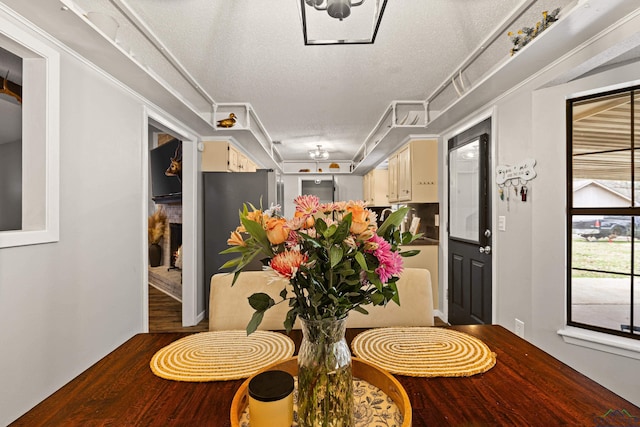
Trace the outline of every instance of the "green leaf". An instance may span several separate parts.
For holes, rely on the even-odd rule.
[[[247,248],[243,246],[237,245],[239,246],[232,246],[223,250],[224,251],[218,252],[221,254],[235,253],[239,252],[243,252],[247,250]]]
[[[337,229],[333,237],[333,242],[337,243],[341,242],[348,236],[352,221],[352,215],[353,214],[349,213],[344,216]]]
[[[292,330],[296,320],[297,316],[297,309],[295,308],[291,308],[287,313],[284,323],[285,328],[287,332],[288,333]]]
[[[353,308],[353,310],[361,313],[367,315],[369,314],[369,312],[361,306],[358,305]]]
[[[392,290],[393,290],[394,294],[392,298],[393,301],[399,306],[400,306],[400,299],[399,294],[396,283],[394,282],[390,283],[389,283],[388,287]]]
[[[314,224],[316,231],[320,234],[324,234],[324,233],[327,229],[327,225],[325,221],[321,218],[319,218],[315,220],[315,224]]]
[[[407,245],[411,243],[425,234],[423,233],[411,234],[410,232],[406,232],[402,234],[402,243],[403,245]]]
[[[300,237],[304,240],[304,243],[308,243],[311,247],[316,248],[322,248],[322,245],[315,239],[311,237],[307,234],[303,232],[299,232],[298,235]]]
[[[267,237],[266,232],[262,227],[262,225],[243,216],[241,219],[242,224],[253,239],[254,238],[260,249],[268,256],[272,256],[274,255],[269,241]]]
[[[287,297],[287,295],[288,293],[286,288],[285,288],[280,292],[280,296],[284,301]]]
[[[368,267],[364,256],[361,252],[357,252],[355,255],[355,259],[360,266],[362,270],[369,272]]]
[[[371,300],[373,305],[382,305],[385,301],[385,300],[384,296],[380,293],[373,293],[375,294],[371,294]]]
[[[233,286],[237,280],[241,272],[242,271],[236,271],[235,270],[234,275],[231,286]]]
[[[233,267],[237,265],[242,261],[242,257],[238,257],[224,263],[219,269],[222,270],[228,268]]]
[[[333,268],[339,264],[342,260],[343,254],[343,250],[340,246],[334,245],[330,247],[330,262],[331,268]]]
[[[399,252],[399,255],[403,257],[409,257],[414,256],[420,253],[420,250],[411,250],[409,251]]]
[[[258,327],[262,321],[264,315],[264,311],[256,311],[252,316],[252,317],[246,328],[247,334],[248,335],[256,331]]]
[[[266,293],[256,293],[251,295],[248,299],[250,306],[254,309],[258,311],[265,311],[271,307],[275,305],[275,301]]]
[[[323,237],[327,240],[331,239],[332,236],[336,233],[337,229],[337,225],[333,224],[330,227],[322,233]]]
[[[409,209],[407,206],[400,208],[390,214],[380,227],[378,229],[377,234],[383,237],[390,227],[399,227],[399,226],[406,215]]]

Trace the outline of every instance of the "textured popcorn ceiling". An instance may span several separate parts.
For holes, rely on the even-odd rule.
[[[252,104],[271,137],[282,142],[278,149],[285,159],[306,158],[308,150],[321,143],[335,159],[351,159],[392,100],[424,100],[478,44],[480,40],[515,8],[514,0],[390,0],[387,4],[375,44],[350,46],[304,46],[297,1],[258,2],[249,0],[219,1],[202,0],[176,1],[139,0],[129,3],[166,42],[169,48],[218,102],[248,102]]]
[[[522,0],[389,0],[374,45],[304,46],[298,0],[72,0],[83,11],[103,12],[116,17],[118,22],[117,43],[189,101],[195,111],[209,113],[211,103],[250,102],[272,140],[282,141],[276,148],[284,160],[307,159],[307,151],[320,144],[329,151],[332,160],[351,160],[392,101],[397,100],[426,100],[494,30],[523,4],[533,3],[507,30],[516,31],[524,26],[534,26],[541,18],[541,12],[559,7],[569,10],[577,4],[586,7],[605,7],[620,0]],[[56,22],[60,15],[60,3],[52,0],[4,0],[2,1],[59,38],[81,48],[83,41],[73,38],[73,29]],[[504,31],[463,73],[462,80],[468,88],[482,78],[489,70],[508,59],[511,42]],[[121,9],[126,9],[160,40],[165,49],[189,74],[208,96],[198,92],[127,19]],[[451,86],[431,103],[434,111],[444,108],[458,97]]]

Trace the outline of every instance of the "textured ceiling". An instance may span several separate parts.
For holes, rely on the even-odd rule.
[[[511,0],[389,0],[374,45],[304,46],[298,2],[293,0],[265,1],[240,0],[226,1],[196,0],[138,0],[128,3],[165,43],[169,49],[217,102],[251,102],[271,138],[282,142],[278,149],[285,159],[306,159],[308,150],[322,143],[335,159],[351,159],[392,100],[424,100],[502,20],[511,14],[518,2]],[[540,2],[531,9],[533,24],[545,6]],[[504,35],[502,56],[507,56],[509,39]]]
[[[332,160],[351,160],[393,100],[425,100],[448,79],[487,36],[513,15],[516,20],[507,28],[516,31],[523,26],[532,26],[541,19],[541,11],[574,6],[573,0],[388,0],[375,43],[371,45],[304,46],[298,0],[72,0],[84,12],[103,12],[118,17],[117,42],[189,101],[195,110],[209,114],[210,103],[245,102],[251,104],[272,140],[282,141],[276,148],[284,160],[306,159],[308,150],[320,144],[330,152]],[[52,0],[3,0],[11,7],[48,32],[73,46],[82,47],[83,40],[74,39],[74,31],[62,17],[61,4]],[[510,39],[504,33],[465,71],[462,81],[470,85],[497,64],[509,59]],[[180,64],[208,96],[201,96],[126,18],[133,16],[160,40],[166,52]],[[513,14],[524,4],[532,4],[519,16]],[[434,101],[433,108],[442,108]]]
[[[335,159],[351,159],[391,101],[407,99],[423,100],[477,45],[480,35],[488,32],[513,9],[514,0],[416,0],[390,1],[386,8],[375,44],[350,46],[304,46],[298,4],[294,1],[258,2],[249,0],[217,1],[204,0],[176,1],[139,0],[130,4],[144,19],[217,102],[251,102],[271,138],[283,142],[278,149],[285,159],[306,159],[308,150],[321,143]]]

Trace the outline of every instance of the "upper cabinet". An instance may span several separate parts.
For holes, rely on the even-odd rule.
[[[202,161],[201,168],[203,172],[221,171],[234,172],[255,172],[257,167],[255,163],[231,144],[226,141],[203,141],[204,148],[202,154]]]
[[[389,181],[387,169],[374,169],[366,174],[363,178],[363,199],[370,206],[386,206],[389,204],[388,199],[388,181]]]
[[[437,181],[438,177],[438,140],[421,139],[411,141],[389,158],[388,194],[390,203],[438,203]]]

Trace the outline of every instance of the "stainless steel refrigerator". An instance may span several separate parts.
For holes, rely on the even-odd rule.
[[[204,281],[206,306],[208,311],[210,281],[213,274],[224,271],[219,269],[225,262],[234,257],[233,255],[220,255],[220,252],[228,247],[226,242],[232,232],[239,224],[239,213],[244,203],[250,203],[257,207],[262,203],[263,208],[268,209],[273,202],[282,206],[283,192],[283,183],[281,175],[276,171],[264,169],[253,172],[232,173],[226,172],[203,172],[204,238]],[[261,264],[256,262],[247,269],[260,270]]]

